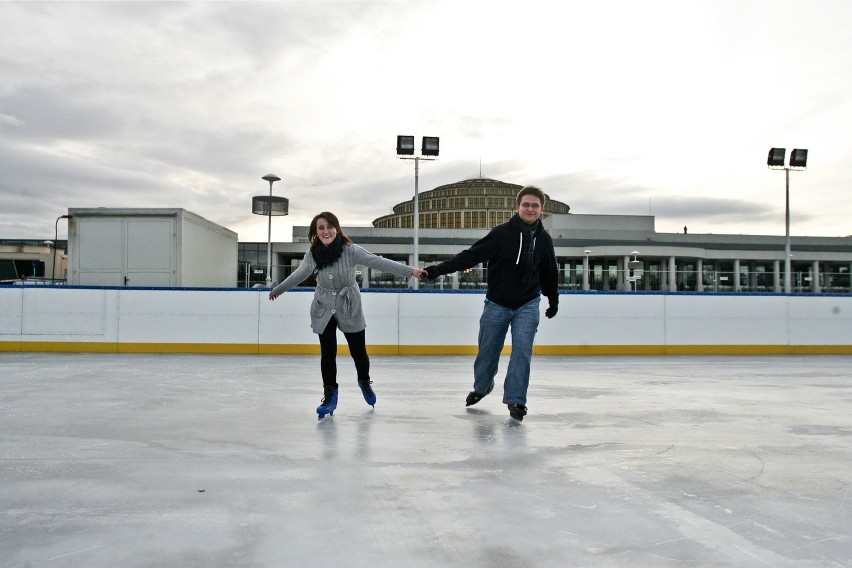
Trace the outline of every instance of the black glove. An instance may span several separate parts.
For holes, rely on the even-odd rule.
[[[548,319],[552,318],[557,314],[558,310],[558,301],[549,300],[549,307],[545,310],[545,315]]]
[[[433,280],[437,279],[440,275],[437,270],[437,266],[432,265],[424,267],[427,273],[427,277],[429,280]]]

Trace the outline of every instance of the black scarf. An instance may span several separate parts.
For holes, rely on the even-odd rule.
[[[330,245],[326,246],[317,238],[315,245],[311,249],[311,253],[316,263],[316,271],[331,265],[339,259],[342,254],[344,242],[339,234],[335,239]]]

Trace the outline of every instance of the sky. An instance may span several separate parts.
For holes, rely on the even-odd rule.
[[[419,163],[419,192],[477,176],[523,185],[534,184],[578,214],[655,215],[657,232],[785,235],[785,171],[766,168],[770,147],[808,148],[808,170],[790,172],[791,234],[815,236],[852,236],[852,1],[809,0],[729,1],[602,0],[412,1],[171,2],[0,2],[0,238],[42,239],[65,234],[65,224],[56,220],[70,208],[93,207],[183,208],[237,232],[241,242],[267,240],[267,217],[251,214],[252,196],[269,195],[268,172],[279,176],[272,193],[289,199],[290,215],[272,219],[272,241],[290,241],[292,225],[307,225],[318,211],[333,211],[345,226],[366,226],[415,194],[414,161],[396,158],[396,135],[439,136],[440,158]]]

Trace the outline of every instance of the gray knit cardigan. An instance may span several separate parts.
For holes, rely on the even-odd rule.
[[[310,310],[312,331],[320,335],[325,329],[332,316],[335,316],[340,330],[347,333],[362,331],[366,326],[359,287],[356,281],[355,266],[360,265],[385,272],[411,277],[414,268],[374,254],[357,245],[345,244],[340,258],[331,265],[320,269],[316,274],[317,285]],[[309,249],[305,255],[301,264],[285,279],[271,291],[277,296],[303,282],[316,270],[316,263]]]

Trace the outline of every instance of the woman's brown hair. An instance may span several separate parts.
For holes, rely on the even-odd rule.
[[[318,214],[311,221],[309,228],[308,237],[312,247],[319,241],[317,234],[317,224],[319,219],[324,218],[326,222],[334,227],[344,243],[352,243],[352,241],[344,234],[337,216],[330,212],[325,211]]]

